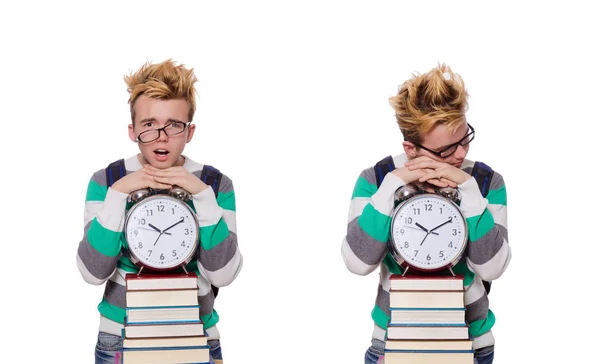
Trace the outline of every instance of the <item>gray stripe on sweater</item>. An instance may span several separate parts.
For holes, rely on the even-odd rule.
[[[369,265],[373,265],[378,263],[385,252],[387,248],[386,244],[378,241],[370,236],[359,226],[358,221],[359,217],[357,217],[349,222],[346,239],[353,253],[364,263]]]
[[[380,284],[379,283],[378,290],[376,300],[376,305],[385,313],[389,316],[391,316],[390,309],[390,294],[384,290],[382,285]]]
[[[94,249],[88,239],[88,232],[92,222],[89,222],[84,229],[84,236],[78,247],[78,255],[88,271],[96,278],[100,280],[106,279],[112,275],[117,262],[120,257],[120,253],[113,257],[106,256]]]
[[[214,302],[215,298],[211,289],[208,294],[203,296],[199,296],[198,299],[200,307],[200,314],[201,316],[211,314],[214,306]]]
[[[106,281],[106,286],[104,294],[104,298],[106,302],[115,306],[122,308],[126,308],[126,288],[123,286],[110,280]]]
[[[469,323],[478,320],[484,319],[487,317],[489,305],[489,301],[487,296],[485,293],[482,297],[475,301],[470,304],[466,305],[466,321]]]
[[[216,271],[227,265],[235,255],[237,248],[237,235],[233,232],[229,231],[229,236],[220,243],[209,250],[205,250],[201,244],[198,250],[198,259],[204,268],[212,272]]]
[[[468,257],[474,264],[481,265],[491,260],[501,249],[504,243],[504,239],[507,235],[507,229],[501,225],[496,224],[491,230],[474,242],[469,242],[468,247]]]

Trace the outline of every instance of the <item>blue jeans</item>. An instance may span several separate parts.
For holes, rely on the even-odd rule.
[[[385,343],[381,341],[376,339],[372,339],[372,344],[365,353],[365,364],[377,364],[380,357],[384,355]],[[475,357],[474,364],[492,364],[494,356],[494,346],[490,347],[484,348],[475,352]]]
[[[95,364],[118,364],[122,363],[122,344],[123,342],[122,337],[106,333],[99,332],[98,339],[95,350]],[[219,340],[209,340],[208,343],[210,347],[210,364],[214,364],[214,359],[218,359],[222,360],[222,354]]]

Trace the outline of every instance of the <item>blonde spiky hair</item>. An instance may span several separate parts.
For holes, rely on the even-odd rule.
[[[397,122],[406,141],[417,143],[422,142],[422,136],[426,134],[439,124],[444,124],[454,133],[464,120],[468,105],[467,99],[468,95],[462,78],[456,74],[444,63],[423,75],[413,74],[412,78],[402,84],[397,95],[390,98],[390,103],[395,111]]]
[[[130,95],[129,101],[132,120],[132,124],[135,119],[134,105],[136,101],[140,96],[145,95],[151,98],[164,100],[177,99],[182,99],[186,100],[189,106],[188,121],[192,121],[196,108],[195,97],[196,91],[194,85],[197,80],[192,69],[185,68],[184,65],[177,65],[170,58],[160,63],[154,64],[147,62],[136,72],[124,77],[127,89]]]

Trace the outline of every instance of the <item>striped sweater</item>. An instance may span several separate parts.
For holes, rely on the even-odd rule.
[[[469,241],[465,258],[453,268],[455,273],[464,275],[466,319],[470,326],[469,333],[473,338],[473,349],[494,345],[494,339],[491,329],[495,321],[495,316],[490,309],[487,295],[482,280],[489,281],[496,279],[505,271],[511,258],[511,252],[508,242],[507,226],[506,191],[503,178],[499,173],[495,172],[491,181],[490,191],[486,198],[482,197],[477,183],[473,177],[457,187],[462,197],[460,208],[466,219],[469,233]],[[394,205],[394,192],[406,183],[392,173],[388,173],[378,189],[376,184],[375,169],[371,167],[363,171],[360,175],[354,189],[349,211],[347,232],[342,245],[342,255],[347,268],[355,274],[367,275],[380,266],[380,281],[374,309],[371,314],[375,324],[373,338],[384,341],[386,337],[386,329],[390,315],[389,292],[391,274],[399,274],[403,271],[386,250]],[[460,168],[470,174],[475,163],[466,159]],[[393,158],[396,166],[403,166],[407,160],[406,155],[402,154]]]
[[[94,173],[88,185],[84,215],[84,233],[77,252],[77,265],[84,280],[93,285],[105,284],[104,294],[97,308],[100,314],[100,331],[120,336],[125,316],[125,275],[139,270],[121,250],[125,243],[124,224],[126,212],[131,206],[127,202],[127,194],[108,188],[104,168]],[[192,200],[188,203],[198,217],[200,242],[196,258],[186,266],[187,271],[198,273],[198,300],[200,307],[200,315],[210,339],[219,337],[215,324],[220,319],[213,307],[214,297],[210,284],[219,287],[228,285],[233,281],[241,269],[243,260],[237,244],[236,225],[235,196],[232,181],[223,174],[217,199],[211,187],[193,196]],[[184,168],[199,178],[204,166],[185,157]],[[142,168],[136,155],[125,160],[126,174],[132,173]]]

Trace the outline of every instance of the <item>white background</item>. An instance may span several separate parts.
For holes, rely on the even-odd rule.
[[[3,164],[1,174],[2,313],[3,353],[22,357],[15,363],[52,362],[92,363],[98,323],[97,307],[104,287],[85,284],[76,267],[75,254],[82,235],[85,191],[91,174],[112,161],[138,152],[127,136],[129,112],[123,76],[149,60],[173,59],[195,69],[198,79],[197,133],[184,152],[194,160],[215,165],[232,178],[236,187],[239,243],[246,262],[235,283],[222,289],[216,303],[226,363],[361,363],[373,327],[370,315],[377,288],[377,271],[363,278],[346,271],[340,252],[353,185],[360,172],[387,154],[400,154],[402,138],[387,100],[413,72],[424,73],[444,61],[463,77],[471,95],[468,119],[478,132],[468,158],[485,161],[504,176],[508,190],[509,234],[514,259],[505,274],[494,283],[490,299],[497,321],[494,331],[497,342],[496,363],[587,361],[595,350],[598,320],[591,295],[597,286],[596,275],[599,250],[597,181],[599,68],[597,10],[577,2],[497,2],[493,5],[452,1],[276,2],[137,2],[40,2],[3,3],[0,8],[0,109]]]

